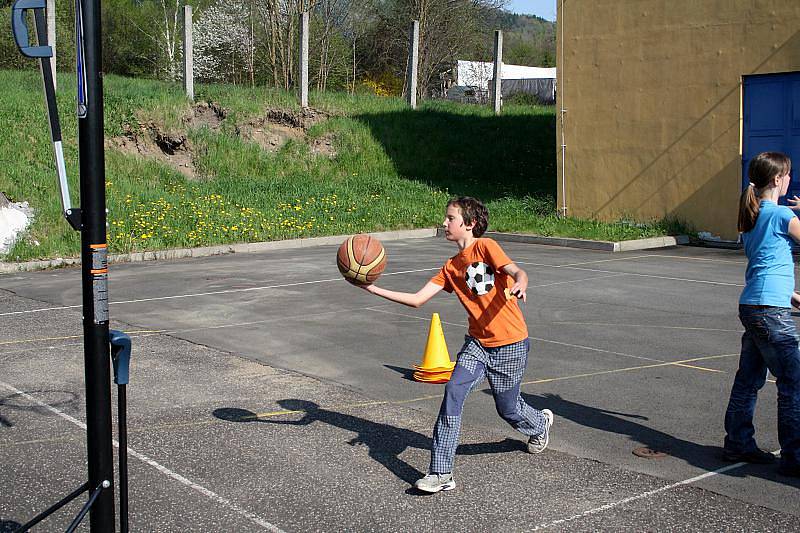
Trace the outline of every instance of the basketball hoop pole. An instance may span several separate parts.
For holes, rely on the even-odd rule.
[[[75,210],[70,203],[61,147],[61,136],[50,62],[52,48],[47,45],[44,17],[45,0],[16,0],[12,9],[12,28],[17,45],[24,55],[40,59],[45,91],[45,98],[58,171],[64,214],[72,227],[81,232],[81,256],[86,407],[88,482],[20,529],[25,530],[85,491],[92,490],[90,498],[68,531],[72,531],[88,511],[90,512],[90,533],[106,533],[115,531],[113,454],[111,420],[109,322],[107,288],[106,200],[105,193],[103,107],[102,79],[100,75],[101,53],[100,0],[76,0],[76,71],[78,83],[77,101],[81,208]],[[30,46],[26,18],[27,10],[34,10],[39,46]]]
[[[78,51],[78,129],[82,220],[81,243],[85,375],[86,391],[88,469],[90,486],[96,486],[104,480],[112,481],[111,489],[102,491],[92,507],[90,517],[90,529],[92,533],[115,531],[114,508],[112,430],[111,418],[109,321],[107,290],[107,261],[103,110],[103,91],[100,73],[101,51],[100,0],[77,0],[79,32],[77,40]],[[85,87],[83,102],[81,94]]]

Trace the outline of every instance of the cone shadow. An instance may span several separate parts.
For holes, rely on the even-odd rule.
[[[410,381],[414,381],[413,376],[414,370],[412,369],[405,368],[392,365],[384,365],[384,367],[394,371],[402,375],[403,379]]]

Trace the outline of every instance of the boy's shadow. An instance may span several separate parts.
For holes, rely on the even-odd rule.
[[[629,436],[631,441],[656,451],[660,451],[681,459],[692,465],[707,471],[714,471],[732,464],[723,460],[721,447],[697,444],[648,427],[629,419],[648,420],[645,416],[633,414],[614,412],[569,401],[556,394],[535,395],[522,393],[523,399],[529,404],[539,409],[547,408],[553,411],[556,417],[565,418],[583,426]],[[781,476],[776,473],[777,465],[749,465],[724,472],[724,475],[737,477],[754,476],[793,486],[800,487],[800,479]]]
[[[261,418],[249,410],[237,408],[220,408],[213,411],[214,416],[222,420],[234,422],[260,422],[274,424],[303,426],[318,422],[328,424],[355,433],[355,437],[348,441],[350,446],[363,445],[367,447],[369,457],[383,465],[400,479],[411,484],[425,474],[402,460],[399,456],[408,448],[431,450],[431,438],[414,431],[385,424],[323,408],[314,402],[296,399],[283,399],[276,402],[285,409],[287,415],[294,413],[304,414],[299,420],[278,420],[271,418]],[[520,441],[507,438],[499,442],[459,445],[457,455],[473,455],[522,451],[526,446]]]

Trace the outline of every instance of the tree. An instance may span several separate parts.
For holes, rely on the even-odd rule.
[[[505,48],[504,55],[506,63],[545,67],[555,67],[555,23],[534,16],[505,14],[498,19],[498,24],[505,29]]]
[[[401,79],[405,79],[408,54],[408,30],[412,20],[418,20],[420,38],[418,72],[418,96],[424,96],[438,79],[440,73],[451,68],[461,55],[473,55],[476,50],[483,51],[491,49],[491,28],[487,27],[486,14],[498,10],[503,0],[396,0],[380,5],[379,19],[370,35],[376,52],[372,68],[380,71],[389,69]],[[404,90],[409,86],[406,79]]]
[[[142,37],[147,44],[143,49],[151,52],[142,54],[141,61],[148,63],[155,77],[176,81],[181,78],[182,40],[182,0],[116,0],[118,9],[108,9],[103,13],[115,18],[120,17],[123,23],[116,28],[117,33],[108,35],[106,39],[117,39],[116,45],[120,45],[127,39],[137,40]],[[130,27],[136,31],[130,32]],[[130,35],[135,32],[137,36]]]
[[[493,29],[505,30],[505,62],[551,67],[555,57],[555,24],[539,18],[506,13],[500,9],[500,0],[191,0],[194,13],[194,49],[195,73],[200,79],[224,82],[264,84],[289,90],[295,85],[298,67],[298,20],[301,12],[311,12],[310,55],[310,83],[320,91],[346,88],[354,92],[359,80],[366,80],[385,93],[400,93],[406,77],[408,54],[408,31],[412,19],[420,22],[419,97],[430,93],[433,83],[441,83],[440,74],[451,69],[458,58],[491,62]],[[183,0],[103,0],[103,72],[134,76],[146,76],[179,81],[182,71]],[[58,66],[61,72],[74,70],[74,3],[70,0],[57,0]],[[32,64],[19,54],[9,32],[0,33],[0,68],[28,68]],[[0,17],[10,24],[10,9],[4,9]],[[0,5],[10,6],[12,0],[0,0]]]
[[[102,4],[103,40],[103,71],[133,77],[159,77],[159,53],[156,42],[140,31],[131,31],[131,27],[146,27],[150,25],[149,16],[145,10],[139,9],[129,0],[104,0]],[[74,43],[74,36],[70,37],[69,43]],[[65,53],[62,46],[58,54]],[[70,70],[74,70],[74,60]],[[74,45],[70,48],[74,51]]]
[[[353,88],[358,66],[358,58],[356,54],[356,44],[365,33],[367,25],[372,21],[372,0],[319,0],[315,7],[311,33],[313,53],[311,59],[314,74],[313,78],[318,90],[326,90],[331,82],[335,88]]]
[[[225,0],[203,10],[194,25],[193,30],[194,58],[194,70],[197,77],[204,80],[241,82],[243,72],[253,84],[254,77],[254,38],[252,25],[252,0]]]

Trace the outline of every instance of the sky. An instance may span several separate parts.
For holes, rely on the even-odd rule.
[[[512,13],[536,15],[550,21],[555,21],[556,17],[556,4],[557,0],[510,0],[506,7]]]

